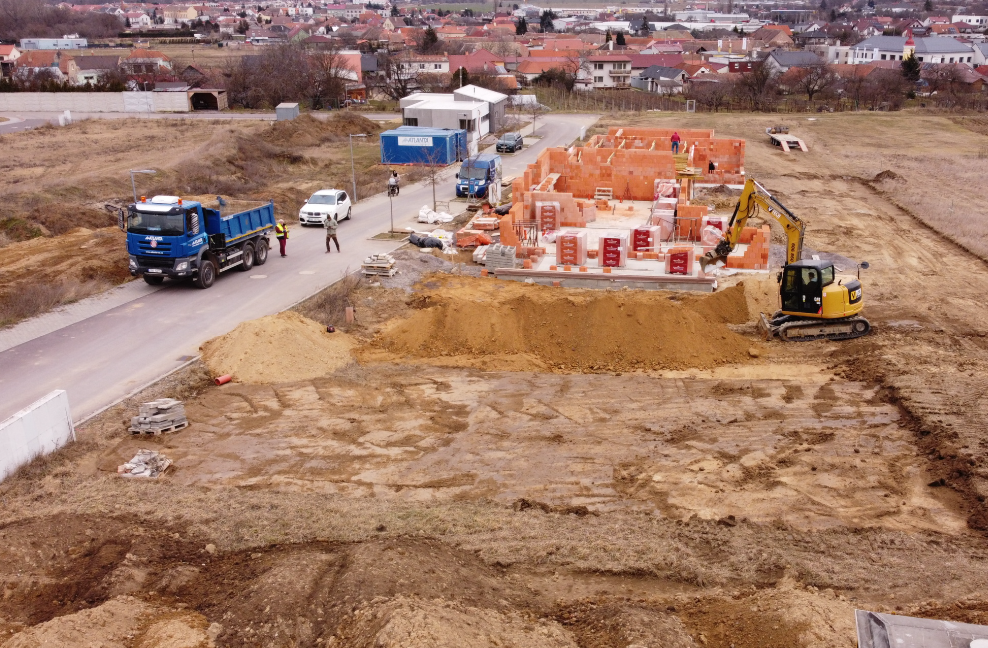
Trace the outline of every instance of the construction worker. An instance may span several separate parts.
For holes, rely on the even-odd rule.
[[[279,219],[275,228],[276,237],[279,242],[281,257],[287,257],[286,248],[287,240],[289,236],[288,229],[283,219]]]
[[[327,218],[324,224],[326,231],[326,251],[327,253],[331,252],[330,243],[332,241],[336,244],[337,253],[341,251],[337,237],[337,231],[338,223],[335,213],[333,215]]]
[[[680,145],[681,139],[678,132],[674,132],[671,138],[671,149],[674,154],[678,154]]]

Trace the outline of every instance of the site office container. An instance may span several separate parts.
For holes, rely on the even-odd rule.
[[[418,164],[437,164],[446,166],[467,158],[467,134],[465,130],[407,126],[402,126],[380,134],[381,164],[405,165]]]

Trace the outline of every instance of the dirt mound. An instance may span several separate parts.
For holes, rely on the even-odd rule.
[[[382,130],[379,124],[358,114],[349,112],[340,112],[328,119],[320,119],[304,113],[294,120],[276,122],[260,135],[264,141],[281,146],[311,147],[355,133],[377,134]]]
[[[461,363],[500,369],[503,362],[528,358],[528,362],[516,362],[509,369],[529,368],[568,371],[612,371],[704,368],[745,361],[751,341],[729,330],[724,324],[749,321],[744,289],[741,285],[707,296],[689,294],[628,291],[565,290],[520,283],[456,277],[431,277],[424,287],[417,311],[407,317],[387,324],[360,357],[364,360],[426,359],[437,364]]]
[[[831,591],[817,592],[814,588],[804,589],[787,576],[774,589],[762,590],[750,595],[721,599],[710,599],[687,608],[684,615],[686,623],[708,648],[829,648],[852,645],[855,629],[852,605]]]
[[[900,175],[890,170],[883,170],[876,175],[873,180],[875,182],[879,182],[889,180],[896,180],[901,179]]]
[[[458,648],[465,646],[480,648],[507,646],[514,648],[577,648],[577,644],[559,624],[542,620],[536,623],[517,613],[504,613],[487,609],[479,609],[437,599],[428,601],[399,597],[391,601],[359,609],[342,626],[338,635],[339,645],[355,648]]]
[[[41,648],[45,646],[67,646],[98,645],[107,648],[123,648],[133,646],[140,648],[200,648],[211,643],[206,632],[207,624],[204,617],[193,612],[171,610],[151,605],[130,596],[121,596],[96,607],[56,618],[16,634],[3,644],[4,648]]]
[[[270,384],[289,381],[310,379],[328,374],[352,362],[351,351],[355,345],[354,340],[342,332],[327,333],[325,327],[292,311],[287,311],[243,323],[227,334],[207,341],[200,349],[204,361],[213,375],[231,374],[235,381],[251,384]]]
[[[613,602],[600,603],[589,598],[566,606],[555,616],[565,625],[569,626],[579,639],[579,645],[584,648],[609,648],[613,646],[637,646],[641,648],[695,648],[695,644],[680,619],[675,615],[635,603]]]

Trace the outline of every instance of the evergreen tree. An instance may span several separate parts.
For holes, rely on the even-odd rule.
[[[617,33],[615,44],[618,46],[625,46],[627,45],[624,33],[622,30]]]
[[[527,25],[527,21],[525,17],[521,17],[516,24],[516,35],[525,35],[528,29]]]
[[[904,78],[912,83],[916,83],[920,78],[921,66],[918,60],[912,55],[907,56],[909,57],[904,58],[901,64],[901,70]]]
[[[393,18],[399,16],[399,11],[396,5],[392,5],[390,14]]]
[[[922,9],[926,12],[932,12],[934,9],[931,0],[926,0]]]
[[[612,36],[610,30],[608,29],[605,33],[605,44],[611,42],[612,40]]]
[[[437,47],[439,41],[438,36],[430,24],[423,34],[421,42],[419,47],[420,53],[425,54],[431,53],[433,49]]]

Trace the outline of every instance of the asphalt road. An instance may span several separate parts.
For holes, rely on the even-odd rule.
[[[48,123],[52,120],[48,118],[39,118],[35,117],[29,118],[20,118],[5,114],[0,116],[7,117],[9,121],[0,122],[0,134],[16,133],[38,127]]]
[[[368,254],[394,249],[396,243],[370,240],[371,236],[389,229],[389,198],[383,193],[356,203],[351,221],[342,223],[339,232],[343,253],[325,253],[323,231],[318,228],[292,228],[286,258],[278,257],[276,246],[266,264],[246,273],[234,270],[222,274],[212,288],[202,291],[187,285],[165,285],[155,290],[133,292],[139,296],[125,303],[107,299],[106,311],[90,299],[70,306],[59,316],[70,320],[73,312],[83,313],[84,319],[48,332],[0,352],[0,421],[55,389],[67,389],[74,417],[77,422],[175,369],[196,355],[202,342],[232,329],[240,322],[279,312],[335,282],[346,272],[355,270]],[[535,134],[542,139],[517,154],[503,156],[504,175],[517,175],[546,147],[568,145],[597,118],[589,115],[552,115],[540,120]],[[399,198],[394,201],[395,229],[412,226],[420,206],[432,203],[432,186],[421,184],[403,187]],[[455,168],[448,169],[437,192],[437,199],[452,199]],[[8,334],[30,332],[37,322],[24,322]]]

